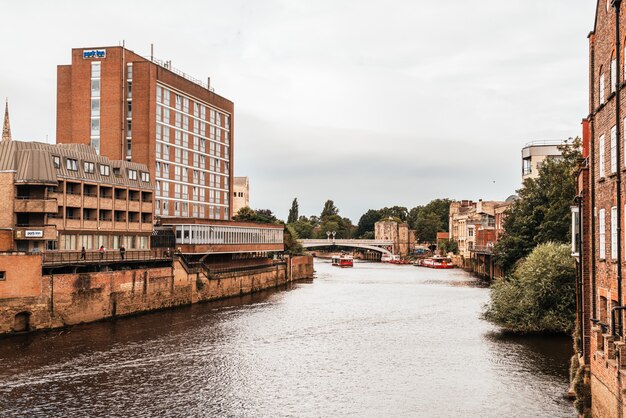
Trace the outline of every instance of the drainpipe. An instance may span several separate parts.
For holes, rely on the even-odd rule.
[[[578,252],[577,275],[578,315],[579,321],[578,319],[579,335],[578,339],[581,355],[585,356],[584,337],[584,310],[583,303],[584,299],[583,294],[583,267],[584,251],[582,243],[582,229],[583,223],[582,219],[583,209],[583,199],[582,194],[576,197],[576,201],[579,213],[578,220],[578,227],[579,233],[576,241]]]
[[[616,50],[615,57],[616,61],[615,88],[616,96],[615,96],[616,138],[616,154],[617,174],[616,178],[617,200],[617,235],[618,239],[617,252],[617,268],[618,304],[621,306],[623,302],[622,297],[622,253],[621,249],[622,239],[621,226],[622,218],[621,189],[621,154],[620,147],[621,139],[620,130],[621,126],[620,119],[621,119],[620,112],[620,62],[620,23],[619,18],[621,6],[621,0],[613,0],[613,5],[615,9],[615,46]],[[618,320],[620,338],[623,332],[623,315],[620,314]]]
[[[590,122],[590,189],[591,238],[591,252],[590,256],[591,282],[591,294],[592,322],[597,323],[597,315],[596,288],[596,265],[595,261],[596,247],[595,233],[596,229],[596,219],[595,178],[595,111],[594,113],[595,100],[593,92],[595,87],[595,35],[590,35],[591,40],[590,45],[591,50],[590,57],[590,84],[589,88],[590,94],[590,114],[588,118]]]

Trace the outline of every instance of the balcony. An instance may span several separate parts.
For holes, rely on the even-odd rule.
[[[18,197],[14,202],[14,212],[19,213],[57,213],[58,209],[58,204],[56,199],[38,199],[22,198]]]
[[[14,240],[57,240],[57,231],[55,225],[43,225],[41,226],[31,226],[29,227],[19,226],[14,229]]]

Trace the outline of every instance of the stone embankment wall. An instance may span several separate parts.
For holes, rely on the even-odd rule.
[[[203,273],[188,273],[180,262],[175,260],[172,267],[89,273],[51,275],[41,276],[41,257],[34,255],[16,255],[0,254],[0,271],[4,273],[4,280],[0,280],[0,334],[55,328],[195,303],[243,295],[283,285],[296,280],[313,277],[313,258],[308,256],[294,257],[283,264],[252,270],[206,277]]]

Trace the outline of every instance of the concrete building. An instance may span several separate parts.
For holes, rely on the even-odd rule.
[[[578,351],[582,381],[591,392],[592,405],[584,405],[597,417],[616,417],[626,415],[626,402],[624,395],[626,388],[626,344],[624,328],[624,261],[626,254],[624,228],[626,193],[624,185],[624,168],[626,164],[624,157],[624,118],[626,114],[625,65],[624,36],[626,32],[626,23],[623,18],[626,8],[620,0],[609,1],[599,0],[597,4],[594,27],[589,36],[589,115],[583,122],[583,161],[579,167],[577,204],[573,207],[572,230],[573,241],[572,252],[578,263],[579,279],[577,283],[577,325],[580,336]]]
[[[233,196],[233,214],[237,214],[240,209],[244,207],[250,207],[249,182],[249,177],[234,177]]]
[[[537,178],[539,174],[539,170],[543,162],[548,158],[560,158],[562,154],[558,149],[558,145],[562,145],[564,141],[534,141],[525,145],[521,152],[522,156],[522,181],[528,178]]]
[[[116,160],[124,160],[145,164],[155,182],[155,213],[156,218],[183,217],[228,220],[232,218],[231,192],[233,188],[233,102],[214,93],[209,84],[195,79],[172,67],[171,63],[143,57],[123,47],[73,48],[71,64],[58,66],[57,93],[57,142],[91,145],[97,154]]]
[[[131,162],[110,160],[97,154],[93,148],[86,145],[75,144],[53,145],[43,143],[3,140],[0,144],[0,194],[4,197],[0,203],[0,251],[32,251],[63,250],[76,251],[84,247],[88,250],[94,250],[103,245],[108,249],[117,249],[124,245],[126,249],[149,250],[151,233],[153,229],[153,185],[146,165]]]

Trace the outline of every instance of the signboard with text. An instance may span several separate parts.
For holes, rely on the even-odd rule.
[[[41,230],[26,230],[25,233],[25,237],[28,238],[39,238],[43,237],[43,231]]]
[[[102,59],[106,58],[106,50],[104,49],[97,49],[95,50],[83,50],[83,59]]]

